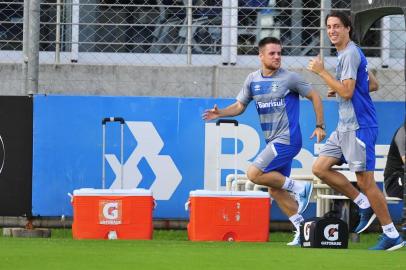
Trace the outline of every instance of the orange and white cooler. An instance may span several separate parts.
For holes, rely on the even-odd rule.
[[[190,192],[190,197],[188,202],[190,213],[190,220],[187,227],[189,240],[196,241],[229,241],[264,242],[268,241],[269,237],[270,209],[270,197],[267,192],[257,191],[217,191],[197,190]]]
[[[83,188],[74,191],[72,200],[73,210],[73,220],[72,231],[74,239],[143,239],[147,240],[152,239],[153,232],[152,213],[154,206],[154,200],[152,195],[152,191],[144,189],[101,189]]]

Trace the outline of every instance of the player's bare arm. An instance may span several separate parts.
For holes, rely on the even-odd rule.
[[[235,116],[239,115],[245,111],[246,105],[245,105],[239,101],[236,101],[236,102],[227,107],[223,109],[219,109],[217,105],[216,105],[211,109],[206,109],[202,116],[203,120],[207,120],[206,121],[215,119],[221,117],[226,117]]]
[[[311,139],[316,136],[317,140],[317,143],[321,142],[325,137],[326,133],[324,129],[324,125],[323,108],[322,101],[319,94],[315,90],[311,90],[307,96],[305,97],[307,98],[312,102],[316,118],[316,125],[320,127],[315,127],[315,129],[310,137]]]
[[[354,92],[355,86],[355,80],[352,79],[348,79],[341,82],[337,80],[324,68],[324,64],[318,55],[316,58],[311,59],[307,68],[309,70],[319,75],[325,82],[331,90],[339,95],[345,99],[351,99]],[[329,92],[329,96],[333,93]]]
[[[379,85],[377,80],[373,73],[369,71],[368,70],[369,86],[369,92],[373,92],[378,90],[379,89]]]

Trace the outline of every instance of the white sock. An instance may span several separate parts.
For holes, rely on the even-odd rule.
[[[282,189],[290,191],[295,193],[299,193],[303,190],[304,186],[305,183],[301,183],[301,182],[293,180],[288,177],[285,177],[285,181],[282,187]]]
[[[365,209],[370,207],[370,204],[368,199],[364,194],[360,192],[358,196],[354,199],[354,203],[358,205],[361,209]]]
[[[399,237],[399,234],[395,227],[393,223],[390,223],[390,224],[382,226],[382,227],[384,234],[385,234],[390,238],[395,238]]]
[[[299,231],[300,223],[304,221],[304,219],[301,214],[296,214],[290,217],[289,218],[289,219],[294,226],[297,231]]]

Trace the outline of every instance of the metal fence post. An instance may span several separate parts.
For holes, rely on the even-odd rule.
[[[331,8],[331,0],[329,0],[323,1],[325,0],[321,1],[320,20],[320,57],[322,60],[325,56],[329,56],[329,49],[325,47],[330,45],[329,41],[330,42],[326,34],[325,23],[325,18],[326,16],[329,12]]]
[[[297,56],[301,55],[302,36],[302,26],[303,10],[300,8],[304,5],[302,0],[293,0],[292,2],[292,6],[294,9],[292,10],[291,19],[292,20],[291,27],[291,45],[293,46],[291,51],[291,55]]]
[[[57,0],[56,18],[56,25],[55,44],[55,63],[58,64],[60,63],[60,48],[61,42],[60,44],[61,38],[61,0]]]
[[[222,45],[221,50],[222,64],[225,65],[232,64],[236,64],[237,60],[238,32],[238,0],[224,0],[222,6],[223,7],[222,12]]]
[[[238,49],[237,51],[238,43],[238,0],[231,0],[230,5],[231,3],[230,20],[230,34],[229,39],[230,53],[229,60],[231,65],[233,65],[237,63],[237,57]]]
[[[79,52],[79,17],[80,7],[79,9],[80,4],[80,0],[72,0],[72,21],[71,36],[72,40],[71,51],[71,62],[74,63],[78,62]]]
[[[192,0],[188,0],[187,15],[187,43],[187,63],[188,65],[192,64],[192,31],[192,19],[193,21],[192,12]]]
[[[41,0],[31,0],[29,7],[29,39],[28,62],[28,75],[29,85],[28,90],[29,88],[28,94],[33,94],[38,93],[39,61],[39,46],[40,24],[40,6]]]
[[[390,33],[389,29],[390,29],[391,20],[389,16],[386,16],[382,18],[381,27],[382,28],[381,41],[381,67],[386,68],[388,68],[389,64],[390,52],[389,48],[390,46]]]
[[[30,93],[29,92],[28,85],[28,60],[29,40],[29,8],[30,0],[24,0],[23,23],[23,56],[22,73],[23,87],[22,92],[26,94]]]
[[[231,1],[229,0],[223,0],[222,3],[222,27],[221,36],[222,34],[221,41],[221,54],[223,66],[229,64],[230,60],[230,25],[231,7],[230,9]]]

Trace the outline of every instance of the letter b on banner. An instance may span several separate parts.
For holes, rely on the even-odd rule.
[[[233,125],[223,125],[216,127],[216,123],[206,123],[205,128],[205,156],[204,179],[204,189],[209,190],[216,190],[216,176],[217,170],[216,166],[217,162],[216,157],[217,152],[219,149],[219,162],[220,170],[233,170],[235,165],[234,160],[234,149],[228,154],[221,153],[222,145],[221,143],[223,139],[234,139],[235,134]],[[237,154],[237,170],[245,172],[250,164],[250,160],[256,156],[260,148],[260,139],[256,130],[248,125],[240,124],[238,127],[237,138],[240,143],[242,143],[242,148]],[[218,138],[217,128],[221,128],[220,133],[220,138]]]

